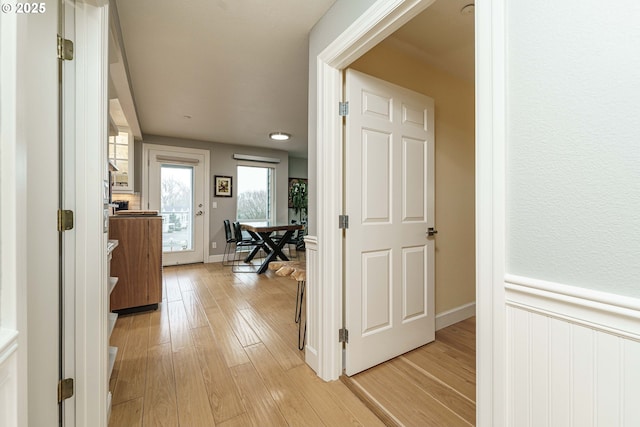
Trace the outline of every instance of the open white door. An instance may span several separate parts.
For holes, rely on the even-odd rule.
[[[346,212],[349,216],[349,227],[346,231],[345,269],[346,285],[345,302],[346,306],[345,325],[350,334],[346,348],[346,375],[354,374],[432,341],[435,337],[434,290],[434,238],[428,236],[429,227],[434,227],[434,99],[352,70],[346,70],[346,97],[350,107],[346,122],[345,180]]]

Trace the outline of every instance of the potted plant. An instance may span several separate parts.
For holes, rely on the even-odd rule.
[[[290,194],[293,207],[294,213],[298,215],[300,223],[304,226],[303,232],[298,234],[299,240],[296,244],[297,250],[304,250],[304,241],[302,237],[306,232],[306,224],[308,200],[307,189],[307,184],[302,181],[296,181],[291,185]],[[291,221],[295,223],[295,220]]]
[[[294,211],[295,214],[299,215],[299,219],[300,223],[303,223],[303,216],[306,221],[308,199],[307,194],[307,185],[305,182],[297,181],[291,185],[291,198]]]

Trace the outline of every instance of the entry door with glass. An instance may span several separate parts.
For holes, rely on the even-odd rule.
[[[162,243],[163,247],[163,265],[185,264],[203,262],[205,245],[204,226],[205,211],[206,207],[204,177],[204,156],[199,154],[185,153],[179,153],[172,151],[149,150],[148,186],[149,190],[148,200],[150,209],[158,210],[163,218]]]

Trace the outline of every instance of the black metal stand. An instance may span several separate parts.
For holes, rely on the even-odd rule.
[[[302,326],[302,317],[304,294],[306,285],[306,281],[298,281],[297,293],[296,302],[296,311],[294,319],[297,324],[298,322],[298,346],[299,350],[303,350],[305,345],[306,337],[306,317],[304,320],[304,330],[301,336]]]

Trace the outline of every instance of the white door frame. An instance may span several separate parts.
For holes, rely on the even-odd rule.
[[[476,226],[477,364],[477,425],[499,426],[505,423],[504,383],[504,177],[505,105],[504,94],[505,56],[504,0],[494,2],[477,2],[476,7]],[[342,293],[343,267],[342,234],[337,225],[337,216],[342,214],[343,176],[342,169],[328,166],[343,163],[342,146],[342,126],[336,110],[342,91],[341,71],[374,46],[430,5],[434,0],[379,0],[323,51],[317,56],[317,96],[318,116],[317,136],[318,240],[319,244],[318,259],[319,304],[318,330],[319,338],[318,375],[325,380],[335,380],[342,374],[342,349],[336,334],[342,324]]]
[[[0,17],[0,142],[0,204],[3,208],[0,217],[0,328],[0,396],[5,396],[6,400],[0,402],[4,410],[0,414],[0,425],[15,425],[26,426],[28,414],[27,401],[27,321],[26,274],[27,270],[26,255],[27,230],[25,216],[27,203],[24,189],[26,185],[26,140],[20,136],[17,120],[17,54],[18,48],[17,15],[12,13],[3,13]]]
[[[342,231],[337,227],[337,217],[343,213],[343,170],[333,166],[343,164],[342,139],[342,122],[337,113],[336,107],[342,99],[342,80],[341,71],[436,0],[380,0],[317,56],[317,93],[318,111],[317,142],[318,234],[318,261],[319,301],[320,305],[318,331],[319,338],[318,375],[326,381],[338,379],[342,372],[342,348],[337,339],[337,332],[342,326],[342,315],[343,297],[342,293],[343,269]]]
[[[203,243],[203,262],[207,264],[209,257],[209,245],[210,233],[209,235],[210,225],[209,221],[210,215],[210,157],[210,151],[208,150],[164,145],[143,143],[142,148],[142,186],[141,205],[143,209],[148,209],[149,199],[149,154],[150,150],[157,150],[175,152],[177,156],[179,153],[201,155],[204,159],[203,163],[204,185],[204,190],[203,237],[202,235]]]
[[[505,18],[506,0],[476,3],[475,12],[476,61],[476,204],[476,314],[477,318],[476,337],[476,420],[478,426],[503,426],[507,424],[506,378],[507,362],[506,352],[505,243],[506,123],[506,39]]]
[[[61,138],[62,152],[61,183],[62,209],[71,210],[77,214],[76,203],[76,140],[75,136],[76,112],[75,105],[76,99],[75,64],[73,60],[62,61],[61,117]],[[77,234],[75,230],[62,233],[62,271],[61,334],[61,358],[62,378],[75,378],[76,344],[75,328],[76,256],[75,246]],[[75,9],[72,2],[61,3],[58,13],[62,15],[63,28],[59,28],[59,35],[66,39],[75,41]],[[75,399],[71,398],[62,402],[63,420],[63,426],[75,426]]]
[[[75,162],[66,166],[65,173],[72,173],[70,169],[75,169],[75,270],[75,334],[75,425],[89,425],[103,427],[107,426],[108,358],[107,354],[108,342],[107,320],[108,302],[106,252],[107,234],[103,232],[103,198],[107,176],[106,161],[108,117],[108,56],[109,0],[76,0],[75,11],[75,38],[74,42],[76,83],[75,134]]]

